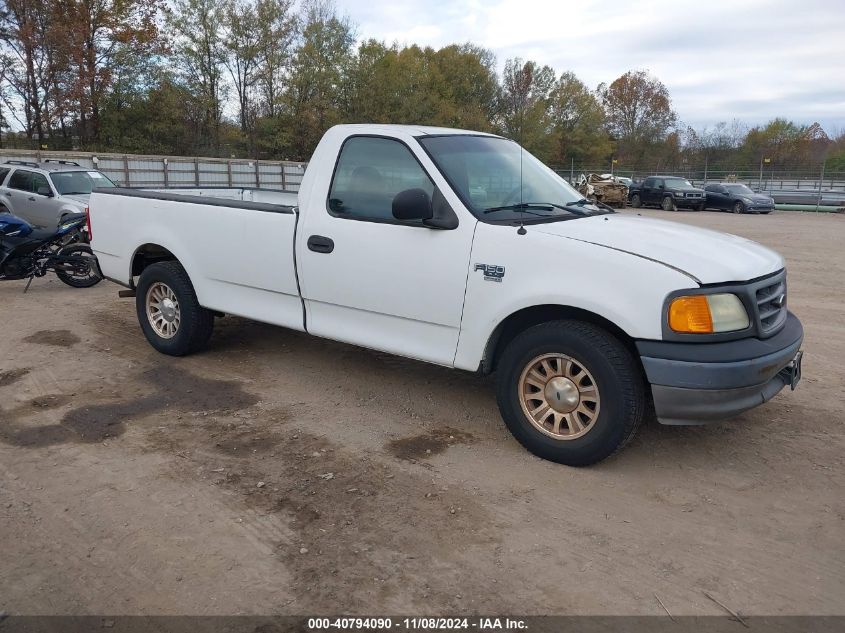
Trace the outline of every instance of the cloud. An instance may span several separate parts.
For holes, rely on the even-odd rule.
[[[471,41],[494,51],[501,68],[505,59],[518,56],[552,66],[559,72],[570,69],[591,87],[611,81],[629,69],[647,68],[667,85],[681,120],[697,126],[739,118],[753,125],[780,115],[804,123],[820,122],[828,128],[845,128],[845,111],[841,86],[845,85],[845,46],[841,31],[845,20],[845,3],[841,0],[803,0],[799,3],[780,0],[644,0],[640,1],[582,0],[571,2],[528,0],[431,0],[425,3],[396,0],[339,0],[339,6],[359,25],[359,36],[438,47],[455,42]]]

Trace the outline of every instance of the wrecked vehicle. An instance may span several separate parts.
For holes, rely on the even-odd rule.
[[[610,174],[598,174],[592,173],[588,175],[582,174],[577,187],[578,191],[586,198],[591,201],[601,203],[616,208],[626,208],[628,199],[628,186],[612,175]]]

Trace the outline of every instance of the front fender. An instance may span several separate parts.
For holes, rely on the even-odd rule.
[[[533,306],[552,305],[574,308],[592,313],[612,323],[633,339],[662,339],[662,304],[668,292],[695,286],[689,277],[663,265],[631,254],[585,242],[563,238],[527,228],[527,235],[518,235],[515,227],[479,223],[473,246],[460,334],[455,360],[456,367],[473,371],[478,368],[489,340],[499,325],[512,314]],[[499,282],[493,282],[474,269],[477,263],[505,267],[504,275]]]

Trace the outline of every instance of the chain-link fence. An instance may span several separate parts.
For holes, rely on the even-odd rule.
[[[607,165],[602,166],[590,165],[585,166],[555,167],[555,171],[571,182],[577,182],[582,174],[597,173],[601,174],[610,173],[637,181],[652,175],[681,176],[698,186],[709,183],[726,182],[739,182],[759,191],[802,191],[845,192],[845,172],[825,170],[822,165],[810,168],[804,167],[773,167],[764,164],[762,168],[758,166],[738,166],[727,168],[710,169],[705,165],[690,166],[679,169],[667,169],[643,170],[614,165],[612,169]]]

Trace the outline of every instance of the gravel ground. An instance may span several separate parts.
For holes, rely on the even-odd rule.
[[[650,211],[642,213],[744,235],[781,251],[788,260],[791,308],[806,325],[804,378],[799,388],[729,422],[703,427],[664,427],[650,422],[619,456],[589,469],[573,469],[538,460],[511,439],[497,413],[491,380],[232,318],[220,320],[207,352],[177,360],[156,354],[141,336],[131,301],[119,299],[112,283],[77,291],[53,279],[37,280],[26,295],[21,281],[0,283],[0,544],[0,611],[18,614],[260,614],[377,613],[664,614],[655,593],[673,614],[722,614],[704,591],[744,614],[845,614],[845,477],[843,470],[845,403],[845,331],[843,327],[845,216],[791,213],[764,216]]]

